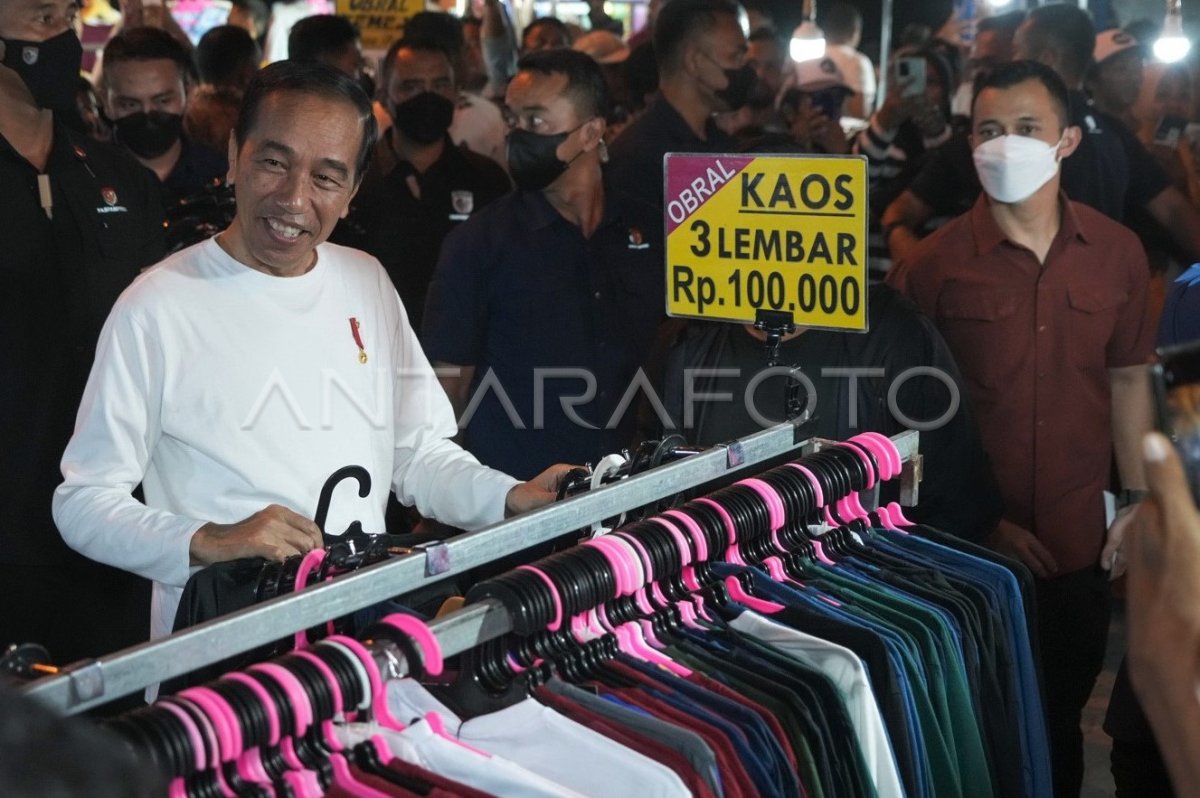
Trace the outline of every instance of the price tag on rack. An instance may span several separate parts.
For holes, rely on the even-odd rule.
[[[666,287],[668,316],[754,323],[762,310],[791,315],[794,325],[861,332],[867,331],[867,181],[865,157],[851,156],[666,155],[665,164]]]
[[[377,51],[381,55],[386,51],[392,42],[402,37],[407,20],[425,8],[424,0],[336,0],[336,13],[347,18],[357,26],[360,32],[363,51]]]

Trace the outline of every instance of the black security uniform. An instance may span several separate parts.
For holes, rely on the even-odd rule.
[[[394,129],[389,129],[376,145],[371,162],[347,218],[341,221],[330,240],[366,251],[379,259],[395,285],[414,329],[420,329],[426,295],[444,238],[464,220],[511,189],[508,176],[495,161],[454,144],[447,136],[442,155],[423,173],[418,173],[409,162],[399,159],[393,144]]]
[[[115,299],[142,269],[155,263],[164,252],[163,214],[158,181],[130,155],[110,145],[98,143],[55,122],[52,148],[44,173],[48,179],[49,201],[42,199],[47,180],[0,136],[0,309],[0,484],[0,602],[6,609],[0,616],[0,646],[12,641],[36,641],[46,645],[57,663],[106,653],[147,638],[149,584],[125,572],[86,560],[65,546],[51,518],[51,494],[62,480],[58,464],[69,438],[101,328]]]
[[[633,435],[639,391],[621,408],[621,403],[648,353],[664,313],[664,262],[661,218],[654,209],[632,197],[606,189],[602,222],[589,238],[555,209],[541,192],[518,190],[498,200],[448,236],[431,285],[425,311],[423,343],[430,360],[475,367],[475,389],[490,378],[466,424],[465,446],[485,464],[527,480],[554,463],[595,463],[602,455],[621,451]],[[587,397],[572,403],[569,397]]]
[[[704,140],[698,137],[679,113],[662,94],[657,94],[644,113],[628,125],[616,138],[610,148],[610,159],[606,169],[606,176],[609,184],[660,209],[664,206],[664,179],[663,156],[669,152],[686,153],[728,153],[737,151],[737,142],[722,131],[711,117],[707,120]]]

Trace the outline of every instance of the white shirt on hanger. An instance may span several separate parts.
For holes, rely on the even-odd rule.
[[[780,624],[754,612],[746,611],[729,623],[732,628],[764,642],[827,675],[842,693],[861,750],[875,783],[879,798],[904,798],[904,792],[894,755],[877,702],[873,693],[862,661],[852,650]]]
[[[435,711],[441,716],[448,732],[465,742],[489,753],[504,757],[542,776],[593,798],[668,798],[690,796],[690,791],[675,772],[640,753],[587,728],[530,698],[499,711],[463,721],[412,679],[391,681],[388,686],[389,708],[397,718],[423,717],[426,712]]]
[[[337,738],[345,745],[351,747],[378,734],[397,758],[460,783],[494,795],[510,798],[583,798],[581,794],[541,776],[503,757],[481,754],[436,734],[426,721],[409,724],[403,731],[386,729],[376,724],[345,724],[336,727]]]

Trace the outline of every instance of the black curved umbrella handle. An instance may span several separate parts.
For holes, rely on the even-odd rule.
[[[327,479],[322,488],[314,521],[323,533],[325,533],[325,525],[333,492],[337,485],[347,479],[356,479],[359,485],[358,496],[365,499],[369,494],[371,489],[371,478],[369,473],[364,467],[357,465],[348,465],[337,470]]]

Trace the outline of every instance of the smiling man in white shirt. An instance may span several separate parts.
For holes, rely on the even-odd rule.
[[[554,467],[526,484],[482,465],[450,440],[458,431],[450,405],[421,350],[392,284],[377,260],[361,252],[324,243],[354,196],[376,135],[369,99],[352,80],[324,65],[281,62],[262,71],[249,86],[228,152],[239,213],[231,226],[215,238],[176,254],[143,274],[118,300],[101,336],[95,363],[62,464],[64,482],[54,494],[54,517],[66,542],[86,556],[154,579],[151,635],[169,632],[183,586],[195,567],[243,557],[285,558],[323,545],[322,532],[311,519],[322,485],[332,472],[349,464],[364,466],[373,477],[370,495],[361,500],[348,488],[334,496],[327,528],[335,533],[358,519],[369,532],[382,532],[388,489],[429,517],[463,528],[478,528],[551,501],[563,468]],[[130,494],[141,483],[145,504]]]

